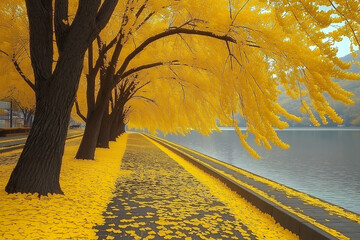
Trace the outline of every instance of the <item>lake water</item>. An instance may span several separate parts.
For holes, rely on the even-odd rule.
[[[260,148],[253,144],[262,158],[261,160],[253,159],[242,146],[235,131],[228,129],[224,130],[220,133],[217,132],[207,137],[194,132],[186,136],[168,135],[164,138],[185,146],[254,173],[335,204],[357,213],[360,214],[360,129],[336,129],[307,128],[303,129],[291,129],[277,132],[280,138],[291,145],[291,149],[285,150],[274,148],[270,151]],[[253,141],[249,135],[249,143]]]

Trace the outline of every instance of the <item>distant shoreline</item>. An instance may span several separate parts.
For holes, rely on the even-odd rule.
[[[290,127],[285,129],[279,130],[281,129],[275,129],[275,131],[360,131],[360,127]],[[222,131],[234,131],[236,130],[232,127],[220,127],[218,128]],[[246,127],[240,127],[241,130],[246,130]]]

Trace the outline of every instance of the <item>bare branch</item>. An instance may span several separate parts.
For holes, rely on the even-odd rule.
[[[81,113],[79,105],[77,100],[75,97],[75,103],[76,111],[79,117],[86,123],[87,121],[86,117]]]
[[[30,87],[33,91],[35,91],[35,87],[34,83],[32,83],[30,79],[25,75],[16,59],[15,58],[15,54],[13,54],[11,58],[11,60],[15,68],[19,74],[23,79]],[[0,49],[0,52],[9,57],[10,57],[9,54],[4,51]]]
[[[23,72],[20,66],[17,61],[13,58],[12,57],[12,61],[15,68],[19,74],[23,79],[30,87],[34,92],[35,90],[35,86],[31,81]]]
[[[0,49],[0,52],[9,57],[9,54],[4,51]]]

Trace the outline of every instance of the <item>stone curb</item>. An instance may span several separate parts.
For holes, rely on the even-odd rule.
[[[0,149],[0,153],[3,153],[19,149],[23,148],[25,144],[23,143],[19,144],[13,145],[2,147]],[[74,135],[66,138],[66,140],[68,140],[82,136],[84,134],[79,134],[81,135]]]

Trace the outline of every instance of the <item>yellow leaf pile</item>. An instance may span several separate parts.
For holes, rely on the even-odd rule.
[[[103,222],[102,214],[111,198],[114,187],[114,183],[120,172],[120,163],[126,147],[127,135],[125,134],[120,137],[117,142],[111,142],[111,149],[99,149],[95,157],[95,161],[77,160],[73,158],[76,152],[78,145],[66,146],[63,161],[62,169],[60,179],[60,183],[65,195],[50,195],[47,197],[38,198],[37,194],[8,194],[3,190],[15,165],[0,165],[0,239],[97,239],[94,226]]]

